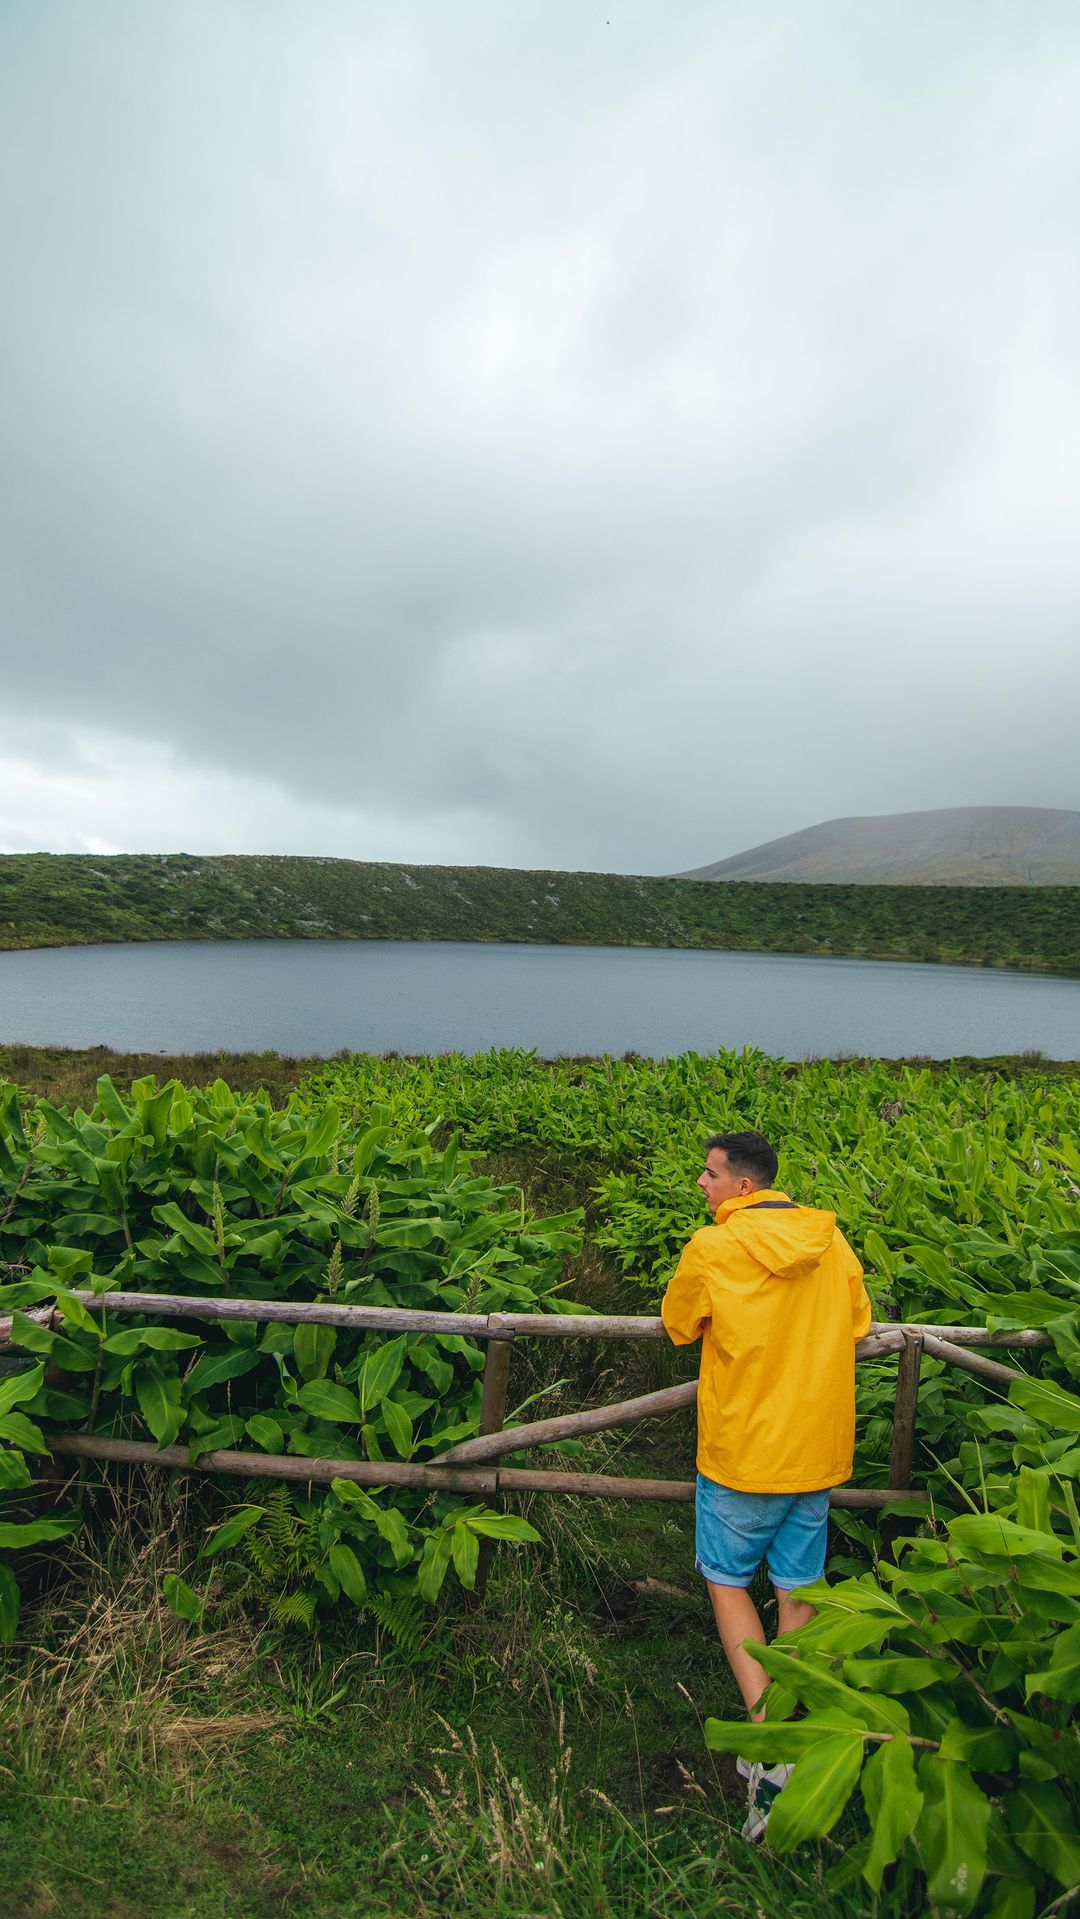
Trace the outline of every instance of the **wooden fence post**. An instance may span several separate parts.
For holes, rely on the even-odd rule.
[[[893,1431],[889,1477],[889,1488],[910,1489],[916,1431],[917,1403],[923,1344],[921,1335],[905,1333],[903,1347],[899,1354]]]
[[[478,1435],[485,1435],[501,1431],[506,1414],[510,1366],[513,1337],[512,1332],[500,1330],[502,1316],[492,1313],[487,1320],[492,1333],[488,1340],[484,1372]],[[481,1539],[473,1593],[476,1604],[482,1600],[486,1591],[493,1541]]]

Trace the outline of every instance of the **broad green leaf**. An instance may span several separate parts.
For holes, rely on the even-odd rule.
[[[245,1434],[245,1421],[241,1414],[227,1414],[202,1429],[191,1438],[189,1446],[189,1458],[193,1464],[206,1453],[233,1449]]]
[[[402,1459],[408,1460],[411,1456],[414,1444],[412,1422],[402,1407],[391,1399],[383,1399],[381,1411],[387,1432],[394,1447]]]
[[[106,1118],[114,1125],[122,1128],[128,1125],[133,1116],[131,1110],[127,1107],[109,1075],[103,1075],[97,1081],[96,1090],[97,1100]]]
[[[1031,1883],[1009,1878],[1001,1878],[995,1886],[986,1919],[1033,1919],[1035,1904],[1035,1887]]]
[[[297,1404],[312,1417],[338,1423],[360,1424],[362,1416],[361,1407],[356,1395],[343,1386],[328,1380],[313,1380],[304,1384],[298,1391]]]
[[[925,1753],[919,1761],[917,1777],[924,1801],[915,1829],[915,1838],[926,1877],[931,1905],[964,1913],[971,1910],[978,1897],[987,1867],[987,1836],[992,1807],[976,1785],[968,1767],[961,1762],[944,1760],[936,1753]]]
[[[51,1353],[56,1336],[49,1326],[32,1319],[22,1310],[16,1309],[12,1315],[10,1338],[11,1344],[27,1351],[37,1351],[47,1354]]]
[[[362,1567],[354,1551],[346,1544],[339,1541],[330,1546],[328,1557],[331,1568],[346,1596],[357,1605],[365,1604],[368,1597],[367,1585]]]
[[[202,1550],[204,1556],[210,1557],[231,1547],[265,1515],[265,1509],[257,1505],[247,1505],[230,1515],[217,1529]]]
[[[453,1527],[451,1536],[454,1565],[461,1584],[468,1590],[474,1589],[479,1556],[479,1541],[467,1522],[460,1520]]]
[[[1055,1639],[1048,1668],[1028,1674],[1025,1683],[1025,1691],[1028,1698],[1033,1692],[1074,1705],[1080,1702],[1080,1624],[1075,1624]]]
[[[184,1419],[184,1409],[181,1398],[181,1382],[174,1363],[153,1361],[137,1365],[134,1378],[135,1389],[140,1409],[148,1427],[160,1446],[170,1445],[178,1434]]]
[[[908,1716],[901,1702],[854,1689],[835,1677],[827,1667],[814,1658],[796,1658],[774,1646],[762,1646],[747,1640],[746,1645],[771,1678],[779,1680],[798,1698],[817,1711],[836,1710],[874,1730],[909,1732]]]
[[[326,1153],[339,1133],[341,1118],[338,1108],[331,1102],[327,1102],[321,1113],[317,1115],[307,1130],[298,1159],[298,1164],[307,1159],[319,1157]]]
[[[847,1579],[832,1586],[825,1580],[801,1589],[801,1595],[810,1605],[827,1607],[830,1612],[860,1614],[869,1613],[880,1614],[893,1624],[903,1622],[906,1616],[901,1605],[869,1575],[859,1579]]]
[[[293,1351],[301,1377],[306,1381],[322,1378],[327,1374],[337,1342],[337,1334],[334,1327],[314,1324],[301,1324],[296,1327],[293,1336]]]
[[[174,1201],[152,1208],[153,1217],[161,1224],[167,1226],[178,1239],[215,1266],[217,1261],[217,1249],[212,1231],[188,1218]]]
[[[91,1349],[63,1336],[32,1320],[22,1312],[16,1311],[12,1317],[11,1341],[13,1345],[47,1354],[52,1365],[62,1371],[71,1372],[93,1371],[96,1366],[97,1344]]]
[[[434,1603],[442,1587],[451,1557],[452,1543],[448,1530],[440,1529],[427,1537],[417,1573],[417,1586],[421,1597],[429,1604]]]
[[[866,1728],[835,1712],[798,1719],[750,1723],[743,1720],[727,1721],[707,1717],[704,1729],[705,1742],[709,1749],[737,1754],[751,1760],[786,1763],[798,1760],[828,1737],[843,1737],[855,1746],[861,1754],[866,1736]]]
[[[910,1740],[898,1733],[892,1739],[880,1743],[871,1753],[862,1771],[861,1790],[871,1830],[870,1847],[862,1868],[863,1875],[875,1893],[880,1893],[884,1869],[895,1861],[905,1840],[911,1836],[923,1804],[923,1796],[916,1783],[914,1755]]]
[[[402,1335],[373,1352],[366,1351],[362,1354],[357,1376],[357,1392],[365,1412],[379,1404],[392,1389],[400,1374],[404,1358],[407,1335]]]
[[[182,1620],[191,1623],[201,1620],[204,1608],[202,1603],[191,1587],[179,1575],[169,1574],[163,1578],[163,1592],[166,1602],[172,1611]]]
[[[1052,1762],[1055,1772],[1075,1784],[1080,1785],[1080,1741],[1062,1736],[1058,1728],[1042,1722],[1033,1715],[1006,1708],[1007,1716],[1012,1726],[1025,1744]]]
[[[0,1417],[0,1440],[5,1440],[23,1450],[42,1455],[49,1453],[50,1449],[40,1428],[24,1414],[18,1411],[12,1411]]]
[[[54,1335],[50,1356],[51,1364],[63,1373],[79,1373],[92,1372],[96,1369],[97,1361],[96,1349],[92,1350],[60,1335]]]
[[[336,1478],[331,1481],[331,1490],[342,1502],[359,1510],[363,1516],[374,1523],[380,1511],[374,1499],[359,1485],[354,1481],[342,1478]]]
[[[420,1249],[429,1245],[434,1238],[442,1236],[443,1222],[440,1217],[421,1219],[384,1219],[380,1221],[376,1242],[379,1249]]]
[[[230,1345],[219,1349],[204,1352],[184,1380],[184,1396],[187,1401],[221,1383],[243,1377],[258,1365],[260,1356],[256,1349]]]
[[[237,1099],[227,1083],[220,1077],[214,1081],[209,1093],[209,1099],[214,1111],[222,1118],[231,1118],[237,1110]],[[152,1091],[152,1082],[149,1083]],[[136,1082],[133,1086],[134,1093]]]
[[[76,1517],[57,1516],[22,1522],[12,1522],[0,1521],[0,1547],[20,1548],[69,1536],[78,1531],[81,1521]]]
[[[67,1326],[91,1335],[100,1341],[102,1336],[102,1326],[99,1318],[92,1315],[82,1301],[62,1286],[58,1286],[56,1294],[57,1303],[63,1320]],[[50,1260],[59,1263],[62,1254],[70,1249],[52,1247],[50,1251]],[[86,1255],[86,1277],[91,1277],[89,1255]]]
[[[293,1355],[302,1380],[325,1380],[339,1339],[333,1326],[308,1326],[296,1327],[292,1337]]]
[[[441,1357],[429,1337],[410,1338],[406,1350],[410,1361],[430,1379],[437,1393],[442,1396],[448,1392],[454,1381],[454,1368],[450,1362]]]
[[[1007,1726],[971,1727],[955,1716],[950,1719],[940,1737],[939,1754],[942,1759],[961,1760],[977,1770],[1007,1770],[1015,1763],[1020,1746],[1020,1739],[1016,1731]]]
[[[811,1623],[798,1629],[797,1642],[781,1636],[776,1642],[783,1650],[796,1642],[803,1657],[808,1649],[839,1656],[848,1656],[880,1645],[885,1636],[893,1629],[895,1622],[885,1614],[874,1612],[841,1612],[819,1611]]]
[[[368,1170],[375,1152],[389,1137],[392,1129],[389,1124],[379,1123],[371,1126],[359,1139],[353,1153],[352,1168],[354,1175],[363,1176]]]
[[[1059,1553],[1054,1557],[1034,1553],[1016,1558],[1015,1580],[1027,1609],[1034,1612],[1043,1601],[1043,1616],[1060,1619],[1072,1616],[1058,1603],[1052,1603],[1047,1611],[1044,1605],[1049,1594],[1080,1596],[1080,1560],[1073,1558],[1065,1562],[1060,1555],[1060,1541],[1058,1541]],[[1003,1585],[1013,1576],[1005,1562],[998,1562],[999,1583]]]
[[[1032,1530],[996,1513],[992,1514],[964,1514],[950,1522],[947,1529],[951,1539],[966,1553],[1012,1558],[1033,1553],[1061,1554],[1061,1544],[1053,1533]]]
[[[862,1749],[854,1740],[847,1736],[822,1739],[798,1760],[788,1783],[773,1805],[769,1819],[768,1842],[771,1850],[783,1853],[808,1840],[822,1837],[830,1830],[843,1810],[858,1780],[862,1763]]]
[[[874,1660],[846,1659],[843,1664],[843,1677],[850,1685],[876,1692],[884,1692],[894,1696],[901,1693],[922,1690],[942,1680],[956,1682],[956,1667],[947,1661],[918,1656],[906,1657],[885,1657]]]
[[[24,1488],[33,1482],[23,1454],[18,1451],[1,1450],[0,1455],[0,1490],[8,1491]]]
[[[196,1347],[203,1343],[203,1335],[180,1331],[162,1326],[127,1327],[106,1337],[103,1343],[104,1351],[129,1356],[143,1349],[158,1351],[179,1351]]]
[[[0,1563],[0,1644],[12,1644],[17,1627],[20,1603],[20,1595],[16,1578],[10,1566]]]
[[[1023,1852],[1064,1887],[1070,1888],[1080,1884],[1080,1846],[1075,1815],[1062,1791],[1052,1783],[1032,1782],[1021,1786],[1005,1798],[1006,1828]]]
[[[1052,1530],[1050,1514],[1050,1492],[1051,1474],[1045,1470],[1036,1470],[1029,1466],[1021,1466],[1017,1479],[1017,1520],[1020,1525],[1038,1532],[1047,1533]]]
[[[375,1507],[374,1523],[378,1531],[391,1547],[396,1566],[400,1568],[410,1563],[414,1556],[413,1547],[409,1539],[408,1530],[401,1514],[394,1508],[383,1509]]]
[[[485,1513],[469,1517],[466,1523],[476,1533],[492,1539],[522,1542],[540,1542],[543,1536],[528,1522],[519,1516]]]
[[[167,1132],[169,1112],[173,1100],[174,1084],[170,1082],[147,1099],[139,1099],[137,1103],[140,1124],[152,1140],[155,1147],[160,1148],[164,1145]]]
[[[0,1415],[6,1414],[12,1408],[31,1401],[43,1384],[45,1371],[44,1361],[25,1370],[15,1373],[0,1381]]]
[[[1008,1392],[1009,1400],[1040,1421],[1058,1430],[1080,1433],[1080,1398],[1049,1381],[1026,1378],[1011,1380]]]
[[[251,1416],[246,1423],[246,1432],[265,1452],[281,1455],[284,1450],[284,1431],[278,1421],[270,1415],[260,1413]]]

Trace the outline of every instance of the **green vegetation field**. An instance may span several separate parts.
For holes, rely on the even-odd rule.
[[[262,856],[114,855],[0,855],[0,948],[167,939],[304,938],[432,939],[692,947],[970,963],[1066,974],[1080,971],[1080,887],[908,887],[738,883],[490,868],[407,867],[345,860]]]
[[[1033,1063],[928,1067],[871,1061],[788,1064],[755,1054],[543,1063],[530,1054],[292,1063],[250,1060],[141,1077],[121,1060],[89,1091],[98,1057],[9,1054],[19,1085],[0,1099],[0,1312],[11,1312],[23,1370],[0,1375],[1,1616],[9,1642],[0,1783],[4,1878],[13,1911],[97,1919],[453,1914],[605,1919],[624,1914],[913,1915],[929,1910],[1028,1919],[1065,1912],[1079,1879],[1080,1522],[1073,1491],[1080,1451],[1080,1173],[1078,1069]],[[994,1385],[925,1360],[914,1481],[933,1495],[930,1513],[898,1508],[879,1526],[838,1514],[828,1584],[796,1649],[772,1648],[769,1724],[753,1734],[738,1714],[694,1573],[690,1509],[541,1500],[501,1513],[456,1495],[226,1482],[90,1471],[44,1506],[30,1479],[49,1427],[352,1459],[425,1459],[476,1425],[479,1357],[472,1342],[109,1317],[109,1287],[427,1305],[458,1312],[503,1308],[653,1310],[677,1250],[701,1217],[693,1183],[707,1130],[758,1126],[781,1146],[781,1181],[798,1199],[834,1208],[865,1259],[877,1317],[1043,1328],[1049,1350],[1011,1356],[1022,1377]],[[654,1346],[545,1348],[515,1350],[512,1400],[520,1417],[619,1398],[686,1374],[694,1355]],[[681,1417],[587,1443],[573,1457],[590,1470],[684,1476],[692,1469],[691,1421]],[[769,1853],[744,1846],[734,1756],[756,1740],[797,1769],[773,1816]],[[894,1361],[860,1366],[856,1483],[883,1485],[890,1446]],[[469,1599],[482,1541],[497,1542],[484,1604]],[[71,1286],[102,1288],[105,1315],[80,1313]],[[52,1298],[66,1309],[61,1334],[32,1318]]]

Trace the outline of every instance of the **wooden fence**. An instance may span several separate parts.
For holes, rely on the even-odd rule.
[[[509,1427],[505,1426],[513,1340],[667,1339],[660,1317],[497,1313],[483,1315],[303,1302],[200,1298],[160,1294],[79,1292],[75,1295],[90,1312],[135,1313],[169,1318],[326,1325],[362,1332],[435,1332],[473,1337],[487,1342],[478,1434],[428,1462],[374,1462],[226,1450],[206,1452],[193,1462],[186,1447],[100,1437],[91,1433],[49,1435],[53,1456],[155,1465],[208,1473],[320,1483],[339,1477],[365,1485],[394,1485],[497,1496],[530,1491],[620,1499],[693,1501],[695,1480],[667,1480],[502,1466],[504,1456],[592,1432],[606,1431],[690,1406],[697,1396],[696,1380],[607,1406]],[[829,1492],[833,1506],[877,1509],[899,1498],[927,1498],[909,1485],[915,1440],[920,1369],[924,1353],[1005,1388],[1020,1372],[973,1348],[1042,1349],[1052,1344],[1047,1334],[1032,1329],[990,1333],[985,1327],[876,1323],[854,1350],[857,1363],[895,1353],[899,1357],[888,1486],[884,1488],[838,1487]],[[59,1320],[57,1309],[44,1306],[32,1315],[44,1324]],[[0,1345],[7,1343],[11,1320],[0,1322]]]

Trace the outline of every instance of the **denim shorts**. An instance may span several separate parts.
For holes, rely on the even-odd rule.
[[[696,1568],[709,1583],[748,1588],[763,1557],[767,1558],[770,1578],[775,1586],[786,1592],[820,1580],[825,1568],[829,1489],[798,1493],[758,1493],[733,1490],[698,1474],[696,1496]]]

